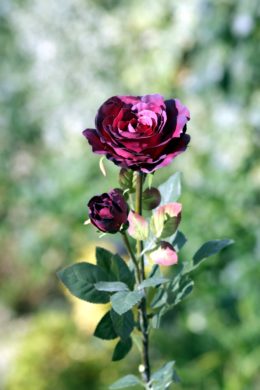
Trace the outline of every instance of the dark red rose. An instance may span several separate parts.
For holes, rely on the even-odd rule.
[[[186,124],[190,117],[189,110],[177,99],[164,100],[162,96],[158,94],[153,95],[137,96],[114,96],[107,100],[99,109],[96,118],[96,129],[87,129],[82,132],[92,147],[94,152],[100,154],[105,154],[107,158],[111,160],[116,164],[124,168],[150,173],[169,164],[176,156],[185,150],[190,140],[190,136],[186,134]]]
[[[118,189],[114,189],[108,193],[104,193],[99,196],[95,196],[88,201],[89,212],[89,216],[92,223],[94,225],[101,231],[111,233],[115,233],[119,231],[124,224],[127,224],[128,212],[128,206],[122,194],[122,191]]]

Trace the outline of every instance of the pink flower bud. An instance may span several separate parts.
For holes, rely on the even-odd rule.
[[[155,251],[151,252],[149,256],[152,261],[156,264],[158,264],[164,266],[170,266],[178,263],[178,257],[172,245],[167,242],[163,241],[161,241],[158,248]]]
[[[149,231],[148,228],[148,223],[145,219],[145,218],[140,215],[136,212],[130,211],[128,218],[129,226],[128,231],[129,235],[136,239],[137,240],[143,240],[147,239]]]

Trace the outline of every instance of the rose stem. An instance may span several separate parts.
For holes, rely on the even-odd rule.
[[[137,260],[135,256],[134,252],[133,252],[129,242],[128,236],[127,236],[126,232],[121,232],[124,243],[131,258],[135,267],[136,278],[139,284],[140,284],[142,279],[141,280],[141,275]]]
[[[144,379],[148,386],[148,388],[152,388],[149,383],[150,383],[150,375],[151,375],[150,371],[149,350],[149,342],[148,325],[148,321],[146,303],[146,297],[144,296],[140,304],[139,310],[140,314],[139,316],[140,320],[140,326],[142,334],[142,340],[143,346],[142,357],[144,369],[143,375]],[[140,171],[137,176],[136,187],[136,206],[135,211],[140,215],[142,215],[142,200],[143,180],[144,176]],[[145,275],[144,256],[141,254],[143,250],[143,240],[137,240],[137,258],[140,258],[141,274],[141,281],[145,280]]]

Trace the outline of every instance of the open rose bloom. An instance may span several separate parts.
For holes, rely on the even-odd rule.
[[[115,96],[108,99],[99,109],[96,118],[96,129],[86,129],[83,133],[92,147],[94,153],[103,154],[109,159],[121,167],[146,173],[150,173],[171,163],[174,158],[185,150],[190,140],[190,136],[186,134],[186,125],[190,117],[189,110],[177,99],[164,100],[162,96],[158,94],[138,96]]]

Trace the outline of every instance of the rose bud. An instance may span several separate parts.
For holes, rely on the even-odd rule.
[[[146,240],[148,237],[149,231],[149,227],[148,223],[145,219],[144,217],[133,211],[130,211],[128,218],[129,225],[128,230],[128,232],[130,236],[137,240]]]
[[[149,258],[156,264],[162,265],[164,266],[168,266],[172,265],[177,264],[178,260],[178,256],[173,247],[170,243],[163,241],[161,241],[158,248],[149,254]]]
[[[82,134],[86,137],[94,152],[98,154],[103,154],[117,165],[123,168],[149,173],[168,165],[176,156],[185,151],[190,140],[190,136],[186,134],[186,125],[190,117],[189,110],[177,99],[164,100],[163,96],[159,94],[136,96],[115,96],[108,99],[99,109],[96,118],[96,129],[85,129]]]
[[[156,237],[165,238],[170,236],[174,234],[177,229],[180,222],[181,218],[182,205],[179,203],[174,202],[158,207],[155,211],[151,219],[151,228]]]
[[[142,204],[144,209],[147,210],[151,210],[155,208],[160,204],[161,200],[161,195],[158,189],[154,187],[150,187],[152,188],[147,188],[143,193]]]
[[[100,231],[110,233],[115,233],[122,229],[127,228],[128,224],[127,220],[129,211],[128,206],[122,194],[122,191],[118,189],[114,189],[108,193],[104,193],[99,196],[95,196],[88,201],[89,213],[89,217],[93,225],[97,227]]]

